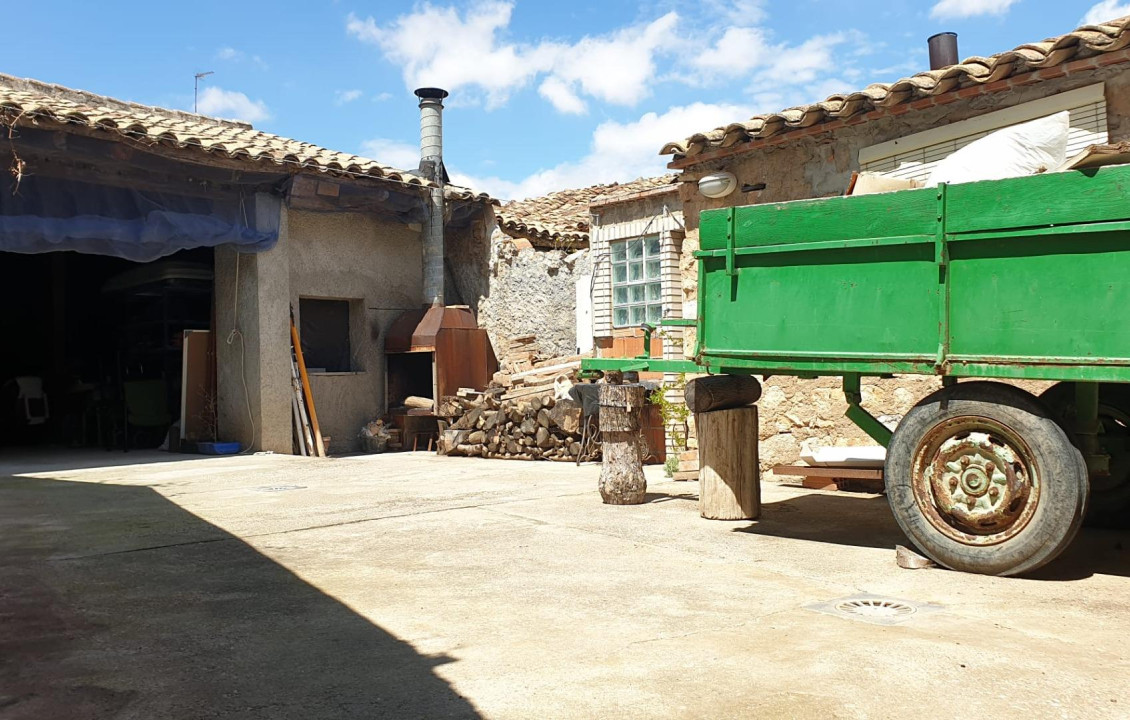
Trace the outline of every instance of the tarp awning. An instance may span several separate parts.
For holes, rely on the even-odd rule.
[[[0,192],[0,251],[30,253],[65,251],[113,256],[144,263],[187,249],[233,244],[246,253],[272,249],[278,240],[281,198],[265,193],[231,194],[230,198],[185,196],[166,192],[113,187],[65,179],[24,176],[11,192]]]

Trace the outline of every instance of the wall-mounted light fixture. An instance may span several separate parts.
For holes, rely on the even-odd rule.
[[[733,173],[724,171],[706,175],[699,179],[698,184],[699,192],[706,197],[714,199],[724,197],[735,191],[738,187],[738,182],[736,177]]]

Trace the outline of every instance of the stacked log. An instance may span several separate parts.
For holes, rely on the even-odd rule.
[[[533,393],[519,397],[507,397],[503,388],[495,388],[484,393],[465,393],[461,396],[446,399],[442,406],[450,403],[459,406],[461,412],[441,435],[438,447],[439,454],[446,455],[507,459],[573,461],[580,452],[582,409],[570,399],[556,399],[552,392]]]

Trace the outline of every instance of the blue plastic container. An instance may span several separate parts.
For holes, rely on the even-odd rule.
[[[213,455],[230,455],[239,453],[242,447],[240,442],[200,442],[196,444],[199,453]]]

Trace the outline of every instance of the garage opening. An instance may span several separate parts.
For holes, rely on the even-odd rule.
[[[210,330],[213,324],[213,248],[182,250],[157,261],[140,263],[115,257],[64,251],[35,254],[0,252],[0,370],[0,447],[39,445],[119,449],[159,447],[170,437],[175,447],[180,434],[169,430],[181,422],[183,402],[188,398],[192,423],[215,423],[215,390]],[[185,350],[185,337],[191,337],[189,352]]]

